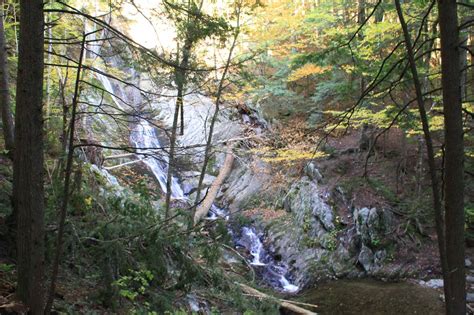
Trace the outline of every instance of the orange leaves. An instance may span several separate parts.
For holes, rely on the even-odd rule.
[[[293,82],[314,75],[322,74],[328,71],[329,71],[329,67],[323,67],[310,63],[309,63],[295,70],[290,74],[288,78],[288,82]]]

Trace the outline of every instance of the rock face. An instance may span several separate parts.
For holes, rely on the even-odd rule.
[[[339,244],[338,238],[341,230],[335,223],[335,217],[333,209],[327,202],[314,180],[306,176],[292,185],[285,199],[284,205],[288,214],[279,221],[272,224],[267,228],[267,238],[272,247],[273,251],[279,253],[283,261],[288,264],[293,274],[295,283],[300,286],[304,286],[317,280],[346,274],[354,268],[354,263],[350,252],[346,247]]]
[[[184,98],[184,135],[178,137],[178,142],[180,146],[187,147],[205,144],[207,139],[210,121],[215,109],[215,105],[211,99],[198,93],[187,93]],[[214,129],[213,143],[215,143],[237,137],[242,134],[242,124],[231,117],[235,112],[221,108]],[[168,127],[172,126],[174,112],[176,99],[176,90],[165,90],[161,93],[166,96],[161,97],[154,102],[152,107],[160,113],[156,118]],[[201,146],[193,151],[195,155],[201,156],[203,151]]]
[[[318,189],[316,184],[307,177],[304,177],[291,187],[284,205],[287,205],[287,211],[295,213],[298,217],[299,221],[306,219],[312,221],[311,224],[315,225],[319,223],[324,228],[319,231],[332,231],[335,227],[333,222],[334,218],[332,209],[326,202]],[[309,213],[309,217],[301,217],[308,215]]]
[[[226,182],[222,187],[220,197],[223,203],[229,205],[228,209],[232,213],[236,212],[244,207],[248,206],[252,199],[256,197],[260,191],[264,190],[266,185],[270,181],[271,174],[269,165],[262,161],[257,159],[246,163],[238,160],[237,159],[233,170]]]
[[[352,209],[352,222],[341,223],[336,209],[331,206],[333,197],[340,198],[341,191],[336,189],[334,196],[323,192],[319,185],[322,179],[320,172],[313,165],[306,168],[306,175],[292,185],[289,189],[282,203],[286,211],[285,215],[269,222],[261,222],[266,234],[266,246],[288,266],[291,273],[293,283],[301,287],[308,286],[322,279],[349,277],[357,277],[365,275],[372,275],[380,277],[393,278],[409,271],[386,263],[390,253],[386,251],[391,245],[387,235],[393,228],[395,221],[390,211],[384,209],[370,208]],[[241,208],[250,200],[258,198],[260,192],[270,178],[269,168],[262,161],[257,167],[237,168],[232,175],[224,192],[224,198],[230,205],[231,212]],[[265,170],[257,173],[251,169]]]
[[[387,255],[385,249],[378,249],[385,247],[387,233],[388,235],[393,224],[393,217],[389,211],[381,209],[371,208],[363,208],[354,210],[354,222],[356,229],[356,233],[360,237],[362,244],[361,250],[358,259],[358,261],[367,272],[374,272],[381,268],[384,261]]]
[[[311,162],[307,164],[306,165],[304,169],[306,175],[312,180],[318,183],[321,182],[321,181],[323,177],[314,163],[315,162]]]

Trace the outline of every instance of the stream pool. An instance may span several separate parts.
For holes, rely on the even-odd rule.
[[[325,314],[390,315],[418,314],[425,315],[433,315],[444,314],[444,304],[441,300],[439,291],[407,282],[389,283],[373,280],[339,280],[318,285],[316,288],[302,292],[297,301],[319,305],[315,311],[319,314]]]

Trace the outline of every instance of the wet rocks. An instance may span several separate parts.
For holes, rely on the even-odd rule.
[[[474,303],[474,293],[467,293],[466,297],[466,301],[469,303]]]
[[[186,194],[189,194],[194,192],[195,191],[197,187],[199,182],[200,172],[194,171],[186,171],[188,172],[183,172],[181,175],[181,183]],[[205,174],[202,185],[204,186],[202,187],[209,187],[215,179],[217,177],[207,174]]]
[[[420,279],[419,284],[422,286],[431,288],[436,289],[443,288],[444,283],[443,280],[444,279],[432,279],[427,281],[421,280]]]
[[[465,267],[467,268],[471,268],[473,265],[472,261],[470,259],[466,258],[465,261]]]

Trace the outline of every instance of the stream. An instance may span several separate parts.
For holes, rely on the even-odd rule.
[[[315,288],[300,292],[300,288],[292,283],[288,267],[276,259],[265,245],[264,234],[253,226],[242,226],[239,230],[232,229],[229,223],[228,231],[234,242],[234,247],[242,252],[263,284],[282,294],[289,295],[291,299],[318,305],[316,311],[320,314],[345,314],[349,315],[368,314],[392,315],[405,314],[444,314],[444,305],[440,298],[440,292],[433,289],[422,287],[416,284],[407,282],[391,283],[367,279],[329,281],[319,285]],[[155,176],[164,192],[166,191],[167,156],[158,156],[154,150],[142,150],[138,148],[157,148],[161,146],[155,129],[145,121],[141,121],[131,134],[130,140],[136,147],[139,153],[149,154],[142,161],[148,166]],[[174,177],[171,188],[173,198],[189,201],[178,179]],[[208,215],[207,220],[228,219],[228,210],[219,208],[215,203]]]
[[[257,232],[255,228],[251,226],[244,226],[237,232],[232,231],[229,225],[228,232],[232,235],[236,248],[244,249],[248,254],[248,263],[253,266],[257,274],[260,274],[266,284],[279,291],[290,293],[294,293],[300,290],[298,286],[291,284],[288,273],[288,268],[282,264],[276,261],[263,244],[263,235]],[[158,158],[156,152],[139,148],[159,148],[161,145],[155,131],[149,123],[142,120],[132,132],[130,139],[137,149],[137,153],[151,155],[142,160],[150,169],[159,183],[162,189],[166,194],[167,157]],[[171,188],[171,194],[173,198],[188,201],[177,178],[173,177]],[[208,220],[214,220],[220,218],[228,219],[226,210],[213,205],[208,215]]]
[[[280,292],[293,293],[299,292],[299,287],[291,283],[287,266],[275,260],[274,258],[264,245],[262,233],[258,233],[254,226],[244,226],[238,231],[234,231],[228,224],[228,232],[233,238],[235,247],[249,253],[247,256],[248,263],[254,267],[256,274],[260,275],[265,284]],[[161,154],[160,149],[162,147],[155,129],[150,123],[141,118],[132,129],[130,133],[130,142],[136,149],[138,156],[149,168],[158,182],[162,191],[166,194],[166,188],[168,165],[168,158],[165,154]],[[131,95],[118,84],[113,84],[108,77],[99,74],[97,77],[102,83],[104,88],[112,95],[120,95],[120,100],[116,97],[111,97],[117,107],[123,109],[126,104],[140,104],[141,101],[136,94]],[[173,176],[171,186],[171,195],[173,199],[180,200],[188,202],[189,200],[177,178]],[[212,220],[220,218],[228,219],[228,211],[217,206],[213,205],[207,219]]]
[[[408,282],[392,283],[370,280],[339,280],[321,284],[316,288],[301,292],[300,288],[294,284],[288,267],[283,263],[270,251],[264,235],[257,227],[249,225],[236,228],[228,224],[228,232],[232,237],[236,249],[240,251],[254,270],[261,283],[284,295],[290,295],[291,299],[318,305],[317,312],[323,314],[443,314],[443,304],[439,297],[441,293],[433,289],[425,288]],[[141,119],[132,124],[129,141],[136,148],[137,156],[150,169],[157,181],[162,191],[166,193],[166,183],[168,167],[168,158],[161,145],[156,128],[146,120]],[[112,96],[112,100],[118,108],[122,110],[128,106],[122,100],[129,104],[142,104],[141,94],[131,93],[118,84],[113,84],[108,77],[97,74],[97,78]],[[177,177],[173,177],[171,185],[171,195],[174,200],[180,200],[184,202],[192,202],[187,195],[188,189],[184,189]],[[227,221],[230,213],[214,204],[209,212],[207,219],[212,220],[223,219]],[[101,172],[107,176],[108,172],[104,168]],[[120,99],[113,96],[120,95]]]

